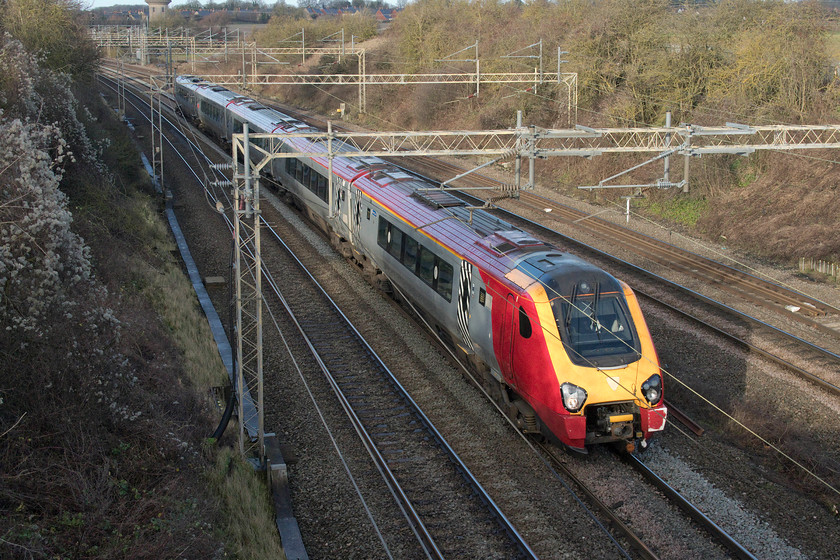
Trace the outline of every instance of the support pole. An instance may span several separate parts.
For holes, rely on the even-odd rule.
[[[518,192],[521,186],[521,141],[520,130],[522,126],[522,111],[518,109],[517,114],[516,128],[517,130],[517,138],[516,143],[517,153],[515,161],[515,184],[517,192]]]
[[[664,159],[664,168],[663,179],[666,184],[670,184],[670,156],[666,156]],[[671,113],[669,110],[666,114],[665,128],[671,128]],[[670,148],[671,138],[672,136],[670,132],[665,134],[665,139],[666,147]]]
[[[161,193],[165,195],[166,191],[164,181],[164,155],[163,144],[162,113],[162,98],[160,88],[157,89],[158,107],[158,138],[159,160],[159,181]]]
[[[237,354],[236,373],[240,431],[239,438],[240,451],[243,455],[255,451],[262,466],[265,454],[262,325],[261,266],[259,179],[251,175],[250,142],[247,123],[243,123],[242,148],[244,163],[244,173],[237,173],[238,169],[240,139],[235,134],[232,140],[233,161],[235,182],[234,199],[234,230],[236,278],[236,350]]]
[[[685,148],[686,150],[684,158],[684,163],[683,184],[682,193],[689,193],[689,173],[690,157],[691,135],[690,130],[686,137]]]
[[[532,127],[529,139],[529,180],[527,188],[533,190],[535,189],[535,166],[536,152],[535,139],[536,131],[534,127]],[[517,197],[520,195],[517,191]]]

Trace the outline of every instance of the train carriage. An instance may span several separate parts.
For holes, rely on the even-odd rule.
[[[663,380],[653,342],[633,291],[624,283],[578,257],[564,253],[484,211],[468,209],[461,200],[423,180],[380,159],[360,156],[333,158],[331,176],[327,157],[274,159],[269,173],[287,189],[316,225],[330,235],[335,245],[372,275],[410,299],[444,342],[461,353],[481,376],[486,387],[524,432],[538,433],[580,452],[588,445],[614,442],[645,445],[650,436],[664,428],[667,412],[663,398]],[[308,125],[227,89],[190,76],[176,77],[176,98],[183,113],[225,140],[240,132],[245,121],[252,132],[296,132],[314,130]],[[283,150],[299,152],[325,151],[305,138],[286,138]]]

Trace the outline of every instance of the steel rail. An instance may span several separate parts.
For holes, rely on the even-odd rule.
[[[265,219],[261,218],[263,224],[275,237],[278,242],[289,254],[341,317],[354,335],[390,378],[390,382],[400,391],[405,401],[410,404],[438,444],[445,452],[467,482],[473,489],[525,557],[535,559],[537,557],[507,517],[498,506],[422,410],[337,305]],[[368,433],[314,347],[311,340],[279,292],[277,285],[267,268],[264,272],[272,289],[281,301],[301,333],[337,395],[354,428],[357,432],[395,497],[422,545],[430,558],[444,558],[413,506],[403,491],[402,487]],[[168,124],[183,134],[174,124],[166,119]]]
[[[568,468],[565,464],[558,460],[553,451],[558,448],[539,442],[534,445],[550,458],[552,464],[577,486],[578,488],[602,515],[606,517],[610,525],[624,538],[628,541],[630,545],[644,560],[658,560],[658,557],[631,528],[627,526],[615,512],[608,506]]]
[[[657,475],[634,455],[626,453],[621,453],[622,459],[632,466],[657,488],[673,501],[687,514],[738,558],[742,560],[757,560],[755,556],[739,543],[721,527],[714,522],[675,489]]]
[[[469,484],[477,493],[482,501],[488,506],[503,528],[524,554],[529,558],[536,558],[536,556],[513,525],[465,464],[412,397],[348,318],[292,250],[269,224],[263,218],[263,224],[271,232],[278,244],[284,248],[312,283],[338,314],[352,333],[365,348],[376,363],[389,376],[389,382],[399,390],[403,399],[410,405],[442,449],[444,450]],[[340,393],[340,388],[330,374],[330,382]],[[272,277],[270,282],[274,290],[279,290]],[[310,346],[311,341],[306,333],[301,331]],[[399,486],[395,476],[393,482]],[[371,436],[365,432],[367,440]],[[384,468],[390,472],[385,463]],[[342,392],[342,399],[346,400]],[[358,419],[354,412],[353,417]],[[359,427],[364,430],[360,423]]]
[[[302,336],[337,397],[350,422],[369,454],[375,466],[382,476],[391,493],[414,533],[428,558],[444,559],[443,554],[438,548],[430,534],[400,486],[394,474],[388,467],[385,459],[374,444],[370,435],[365,429],[314,347],[297,318],[282,296],[273,277],[268,269],[264,269],[268,283],[274,293],[282,303],[287,313]],[[181,153],[176,150],[179,156],[201,184],[201,179],[194,171]],[[234,225],[225,214],[224,218],[228,228],[232,233]],[[169,120],[165,119],[168,125],[178,130]],[[262,220],[273,234],[277,235],[264,220]],[[293,258],[302,266],[299,260],[292,254]],[[167,136],[170,148],[174,148]],[[133,92],[138,98],[142,100],[141,96]],[[231,200],[227,199],[229,205]]]

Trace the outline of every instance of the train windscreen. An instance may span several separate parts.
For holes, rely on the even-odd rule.
[[[582,366],[615,367],[629,364],[640,359],[640,344],[624,299],[620,293],[600,294],[597,289],[592,293],[552,299],[551,305],[561,338],[572,362]]]

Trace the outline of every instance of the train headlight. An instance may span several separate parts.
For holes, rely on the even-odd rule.
[[[568,382],[561,385],[561,390],[563,399],[563,403],[566,409],[570,412],[578,412],[583,406],[587,398],[587,394],[585,390]]]
[[[648,378],[642,386],[642,391],[648,402],[652,405],[658,404],[662,398],[662,380],[660,374],[655,374]]]

